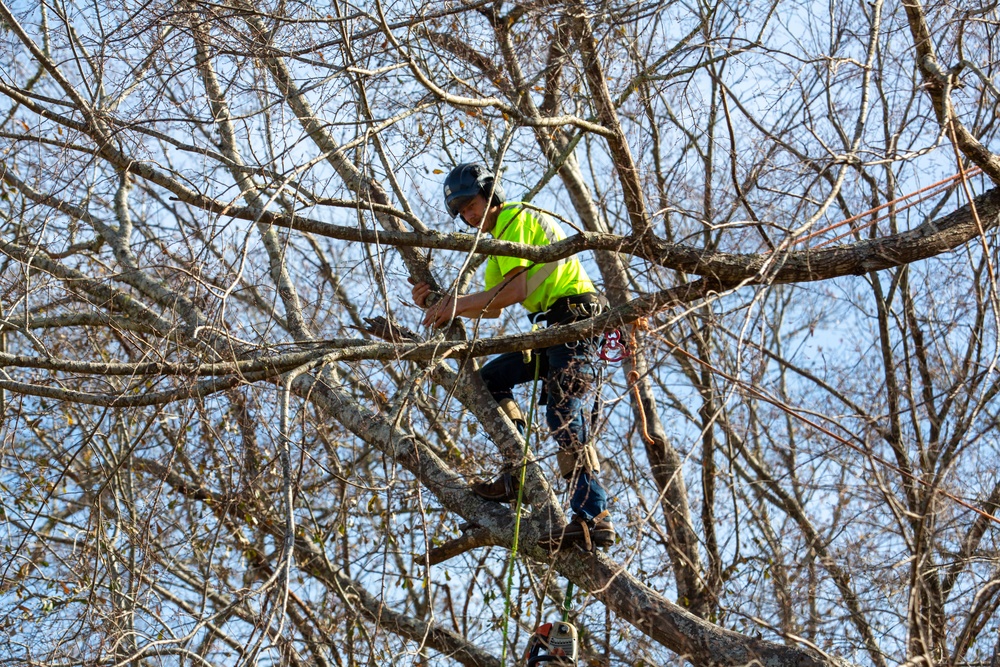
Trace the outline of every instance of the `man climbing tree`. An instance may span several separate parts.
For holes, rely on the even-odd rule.
[[[607,493],[598,479],[599,461],[596,449],[589,441],[583,399],[593,382],[594,340],[588,339],[548,347],[532,355],[515,352],[498,355],[480,370],[487,388],[521,433],[525,435],[525,419],[512,394],[514,386],[544,377],[547,423],[559,447],[557,458],[560,475],[571,482],[573,519],[561,534],[553,537],[555,544],[581,540],[585,546],[606,547],[613,543],[616,534],[607,509]],[[541,264],[514,257],[490,256],[485,269],[485,291],[464,295],[445,295],[428,307],[426,301],[432,290],[429,284],[420,282],[411,289],[415,304],[428,309],[422,322],[427,326],[442,327],[455,317],[497,317],[503,308],[519,303],[524,305],[533,324],[557,325],[570,323],[596,315],[601,311],[601,300],[578,257]],[[545,213],[522,202],[505,202],[503,187],[482,164],[459,164],[449,173],[443,185],[447,211],[454,217],[460,215],[465,223],[500,240],[543,246],[565,238],[562,228]],[[491,482],[476,483],[472,490],[481,497],[500,502],[513,502],[517,496],[517,478],[507,469]]]
[[[996,2],[437,2],[0,2],[0,489],[5,549],[0,561],[0,655],[17,664],[256,664],[504,667],[529,644],[526,633],[567,606],[558,578],[574,583],[570,622],[580,629],[580,664],[813,667],[1000,665],[1000,417],[1000,186],[1000,5]],[[550,555],[551,525],[566,523],[540,465],[523,466],[531,517],[472,493],[466,467],[486,445],[455,437],[466,430],[490,434],[511,472],[523,445],[476,374],[458,374],[449,360],[516,353],[486,373],[498,398],[537,369],[548,378],[559,444],[533,448],[581,461],[588,514],[606,510],[589,486],[597,470],[573,405],[589,379],[588,348],[539,352],[540,348],[638,320],[636,353],[603,376],[599,485],[627,500],[614,510],[614,554],[582,551],[582,537]],[[546,263],[570,243],[615,308],[572,325],[516,335],[505,317],[487,342],[396,336],[419,327],[425,310],[394,307],[403,280],[430,283],[429,322],[489,314],[518,301],[555,321],[557,276],[511,254]],[[455,150],[501,146],[512,172],[477,171],[461,233],[428,233]],[[545,234],[545,215],[505,203],[492,178],[544,193],[581,231],[557,243],[497,241],[516,231]],[[428,259],[441,251],[496,254],[485,295],[443,288]],[[515,481],[501,477],[476,489],[494,498],[512,495]],[[576,359],[575,382],[565,391],[557,365]],[[528,365],[518,358],[527,338],[538,354]],[[424,176],[430,164],[449,165],[439,177]]]

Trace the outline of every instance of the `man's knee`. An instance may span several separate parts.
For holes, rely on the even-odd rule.
[[[511,398],[515,386],[531,379],[524,377],[524,371],[520,353],[506,353],[492,359],[479,370],[480,376],[489,392],[498,401],[502,398]]]
[[[547,379],[546,385],[548,405],[555,407],[562,406],[573,399],[581,399],[588,391],[593,381],[589,369],[572,367],[559,370]]]
[[[560,476],[566,479],[570,479],[580,472],[595,474],[600,471],[600,461],[596,448],[590,444],[584,444],[572,449],[560,448],[557,454],[557,460]]]

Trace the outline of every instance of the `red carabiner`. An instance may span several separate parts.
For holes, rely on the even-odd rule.
[[[631,355],[631,351],[628,348],[621,340],[622,336],[621,331],[616,329],[605,334],[605,339],[598,354],[599,358],[604,361],[610,363],[614,363],[619,362]]]

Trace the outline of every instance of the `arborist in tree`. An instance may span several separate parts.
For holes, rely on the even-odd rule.
[[[544,379],[547,424],[558,445],[557,463],[562,477],[575,486],[570,505],[575,515],[560,540],[581,540],[604,548],[613,543],[616,534],[607,509],[607,494],[599,480],[599,460],[595,447],[589,443],[584,399],[595,379],[594,357],[597,340],[587,339],[536,350],[539,377]],[[485,290],[461,296],[446,295],[428,308],[425,302],[432,289],[424,282],[412,287],[413,302],[425,309],[424,325],[442,327],[455,317],[498,317],[502,308],[522,302],[533,324],[544,323],[548,326],[571,323],[599,314],[603,303],[580,261],[575,257],[541,264],[515,257],[489,256],[485,271]],[[505,241],[543,246],[566,238],[560,226],[545,213],[522,202],[505,202],[503,189],[488,169],[482,164],[459,164],[448,174],[443,187],[447,210],[453,217],[459,215],[468,225]],[[535,380],[537,362],[520,352],[500,354],[480,370],[483,381],[503,410],[524,435],[525,419],[513,397],[513,386]],[[507,470],[493,481],[474,484],[471,490],[484,499],[512,503],[517,498],[517,479]]]

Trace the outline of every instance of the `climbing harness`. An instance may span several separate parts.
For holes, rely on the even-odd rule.
[[[545,663],[576,667],[579,657],[579,641],[577,629],[574,625],[565,621],[553,623],[546,623],[539,626],[529,640],[524,657],[526,666],[531,667]]]

